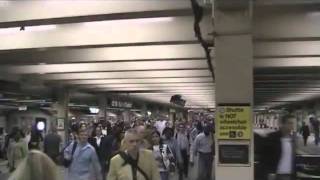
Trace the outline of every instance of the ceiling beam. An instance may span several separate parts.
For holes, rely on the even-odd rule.
[[[185,1],[139,1],[139,2],[127,0],[123,0],[119,1],[115,0],[101,1],[97,0],[85,1],[34,1],[28,0],[30,1],[2,1],[0,5],[1,10],[0,25],[1,28],[6,27],[11,27],[19,25],[28,25],[53,24],[80,22],[91,20],[93,21],[119,19],[128,18],[164,16],[168,15],[182,15],[191,14],[191,7],[189,2]]]
[[[0,72],[5,72],[17,74],[34,74],[57,73],[64,73],[87,72],[104,72],[111,71],[109,72],[124,71],[132,71],[136,70],[141,71],[166,70],[173,70],[178,69],[182,70],[187,69],[207,69],[208,67],[207,62],[203,60],[182,60],[172,61],[149,61],[127,62],[122,62],[86,63],[61,64],[27,65],[16,66],[8,65],[0,67]]]
[[[196,59],[205,59],[204,54],[202,47],[198,44],[185,44],[183,45],[162,45],[140,46],[116,47],[92,48],[68,49],[49,49],[38,51],[40,50],[19,50],[21,51],[14,50],[0,53],[1,57],[0,64],[20,64],[18,65],[27,64],[37,64],[42,63],[50,64],[69,63],[92,62],[100,62],[123,61],[130,61],[153,60],[178,60],[189,59],[187,60]]]

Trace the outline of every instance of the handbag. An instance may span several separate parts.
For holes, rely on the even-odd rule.
[[[163,163],[167,170],[172,173],[176,171],[176,161],[171,150],[169,146],[165,144],[164,144],[162,145],[161,146],[161,154],[160,152],[163,162]],[[168,158],[168,162],[164,162],[164,155],[162,154],[166,154],[165,155],[170,158]],[[168,154],[171,154],[171,156],[168,156]]]

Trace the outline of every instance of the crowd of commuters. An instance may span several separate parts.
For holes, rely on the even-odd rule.
[[[64,166],[65,170],[64,179],[66,180],[169,180],[177,176],[179,180],[190,179],[189,168],[197,164],[197,180],[213,180],[212,174],[215,149],[214,136],[214,121],[203,121],[187,122],[179,121],[174,125],[162,120],[154,122],[137,121],[131,124],[120,122],[112,125],[95,124],[91,126],[85,123],[72,124],[69,139],[64,147],[60,146],[62,140],[54,127],[43,139],[43,153],[38,150],[39,142],[27,143],[24,133],[16,127],[10,135],[7,151],[9,169],[12,173],[10,180],[42,179],[38,177],[33,179],[36,167],[41,172],[50,168],[50,173],[58,173],[49,177],[51,178],[60,177],[56,165]],[[278,130],[269,134],[265,137],[255,140],[256,154],[259,159],[261,167],[259,174],[259,179],[264,180],[295,180],[295,150],[296,138],[293,132],[296,118],[290,115],[286,115],[281,118]],[[300,130],[302,135],[310,135],[310,131],[305,123]],[[35,138],[31,130],[31,138],[41,141],[42,137]]]
[[[8,166],[11,173],[10,180],[26,180],[33,179],[40,180],[45,179],[54,180],[58,179],[73,180],[167,180],[177,177],[181,180],[190,177],[189,166],[193,166],[195,157],[199,157],[199,167],[198,180],[212,180],[212,168],[214,148],[213,121],[199,121],[191,122],[179,121],[174,125],[165,120],[151,121],[144,121],[140,120],[130,124],[122,122],[112,124],[88,124],[84,122],[75,123],[70,126],[70,132],[69,137],[63,146],[62,140],[55,127],[51,127],[48,133],[43,137],[41,132],[34,129],[24,133],[18,128],[13,128],[7,139],[7,148]],[[64,167],[64,173],[60,173],[62,168],[57,167]],[[43,177],[52,173],[48,178]]]

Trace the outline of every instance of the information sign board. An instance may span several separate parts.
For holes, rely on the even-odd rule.
[[[251,140],[252,128],[251,106],[218,106],[216,114],[216,132],[217,139],[222,140]]]

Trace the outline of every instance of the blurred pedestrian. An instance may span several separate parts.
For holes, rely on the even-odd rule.
[[[168,127],[164,129],[163,134],[164,134],[163,143],[168,145],[170,149],[171,149],[173,154],[176,161],[177,166],[178,168],[183,167],[183,161],[180,149],[177,141],[174,137],[174,130],[172,128],[168,128]]]
[[[19,128],[16,128],[13,132],[12,136],[14,140],[10,141],[8,151],[8,163],[10,172],[12,172],[16,169],[23,159],[27,156],[28,150],[27,144],[24,140],[23,133]]]
[[[168,145],[163,143],[160,134],[156,129],[152,134],[152,148],[153,154],[157,163],[160,173],[161,180],[169,180],[170,174],[170,172],[174,172],[176,166],[174,157],[172,152]]]
[[[178,126],[177,130],[178,130],[175,136],[175,138],[177,142],[178,148],[180,152],[182,159],[182,165],[183,166],[179,167],[179,180],[183,180],[183,176],[185,176],[186,179],[188,177],[189,163],[189,147],[190,143],[189,140],[189,136],[187,133],[185,125],[182,123],[181,122]]]
[[[276,180],[295,180],[295,161],[294,163],[295,155],[295,148],[294,141],[295,139],[293,135],[294,123],[297,119],[291,115],[286,115],[281,118],[280,123],[280,130],[269,134],[266,138],[263,149],[262,159],[262,163],[265,171],[265,179],[271,176],[275,176]]]
[[[304,142],[304,146],[307,146],[307,142],[308,138],[310,135],[310,129],[308,125],[304,122],[303,121],[301,129],[301,133],[303,137]]]
[[[36,125],[33,125],[31,131],[31,135],[30,140],[28,146],[30,150],[33,149],[38,149],[39,151],[40,147],[40,142],[44,141],[43,140],[43,137],[41,131],[37,129]]]
[[[88,140],[89,143],[95,148],[96,152],[97,153],[101,168],[101,172],[102,176],[105,176],[106,174],[106,159],[104,159],[104,157],[103,153],[106,151],[103,149],[107,147],[103,146],[103,142],[105,137],[102,133],[102,126],[97,125],[93,130],[91,137]]]
[[[57,168],[54,162],[47,156],[43,153],[37,150],[33,150],[28,153],[27,158],[25,158],[17,168],[15,172],[9,177],[9,180],[58,180],[62,179],[59,176]]]
[[[316,146],[317,145],[319,144],[320,136],[319,138],[320,130],[320,124],[319,120],[314,117],[310,117],[309,119],[310,121],[310,125],[311,123],[314,132],[315,142],[314,140]]]
[[[67,147],[64,152],[64,158],[70,160],[70,165],[68,168],[68,172],[66,178],[66,180],[102,180],[101,171],[101,169],[98,157],[94,148],[88,142],[88,135],[87,131],[85,127],[83,127],[79,129],[78,134],[78,139]],[[77,142],[76,146],[73,144]]]
[[[197,180],[211,180],[212,178],[212,173],[214,154],[215,153],[214,146],[214,140],[212,132],[213,132],[212,128],[208,125],[205,125],[203,129],[203,133],[200,133],[196,138],[194,142],[193,152],[194,156],[199,155],[198,162],[198,176]]]
[[[54,127],[52,127],[49,134],[46,135],[44,139],[44,153],[45,153],[56,163],[58,163],[58,159],[60,154],[60,146],[62,142],[62,139],[59,134],[58,136],[57,129]]]
[[[158,168],[155,160],[151,151],[150,150],[142,149],[138,146],[141,140],[139,135],[136,129],[130,129],[126,131],[123,142],[124,151],[122,151],[111,159],[110,168],[108,175],[107,180],[160,180],[160,176]]]

